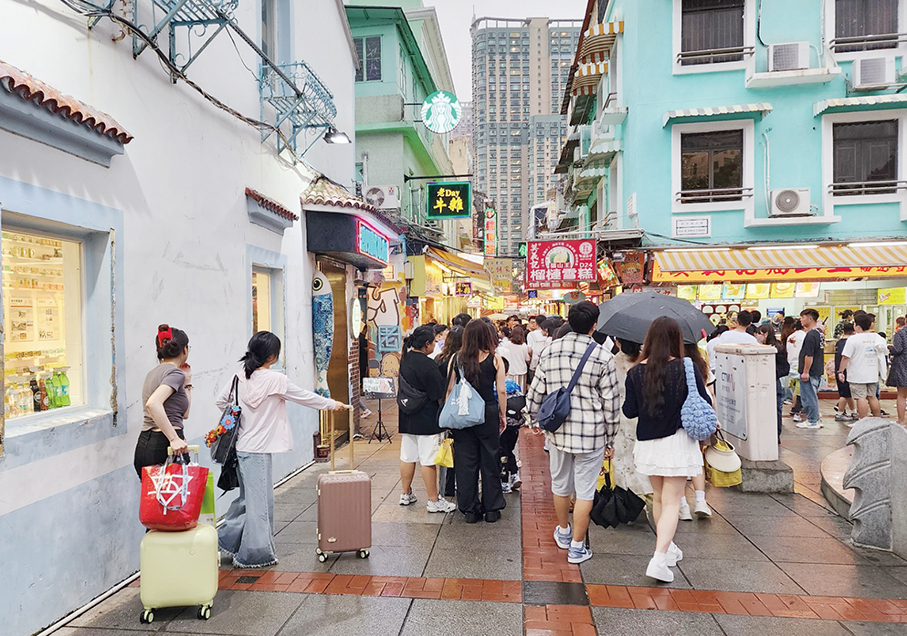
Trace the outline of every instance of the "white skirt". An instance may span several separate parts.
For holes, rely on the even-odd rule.
[[[677,476],[692,477],[701,473],[703,465],[703,456],[698,442],[692,439],[682,427],[670,437],[650,440],[636,441],[634,448],[634,458],[637,470],[643,475],[673,477]]]

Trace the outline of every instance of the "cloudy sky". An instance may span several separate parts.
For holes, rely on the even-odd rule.
[[[455,84],[458,97],[462,100],[471,100],[471,40],[469,30],[474,17],[492,17],[507,18],[546,17],[562,19],[583,19],[587,0],[559,0],[555,2],[548,0],[483,0],[473,3],[466,0],[422,0],[426,6],[434,6],[438,14],[448,58]]]

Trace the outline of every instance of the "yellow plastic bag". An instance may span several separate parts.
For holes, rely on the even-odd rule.
[[[442,441],[439,449],[434,459],[434,464],[437,465],[449,468],[453,468],[454,464],[453,445],[453,439],[447,438]]]
[[[606,459],[602,461],[602,466],[597,481],[596,490],[601,490],[605,483],[606,474],[609,476],[612,487],[615,485],[615,479],[613,461]]]

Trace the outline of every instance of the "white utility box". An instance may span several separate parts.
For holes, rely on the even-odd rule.
[[[775,357],[777,350],[772,346],[749,344],[720,344],[715,346],[715,365],[717,380],[715,386],[717,416],[723,431],[735,446],[739,457],[753,461],[774,461],[779,459],[779,451],[777,427],[777,402]]]

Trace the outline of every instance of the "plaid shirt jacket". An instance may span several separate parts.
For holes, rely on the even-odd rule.
[[[559,450],[572,453],[589,453],[604,447],[611,447],[619,424],[620,401],[618,380],[612,354],[599,346],[590,354],[571,396],[571,409],[568,418],[556,432],[548,434],[550,439]],[[527,403],[530,413],[537,414],[544,399],[559,388],[568,386],[572,377],[592,339],[589,335],[569,333],[562,338],[551,343],[542,353],[534,378],[527,395]]]

